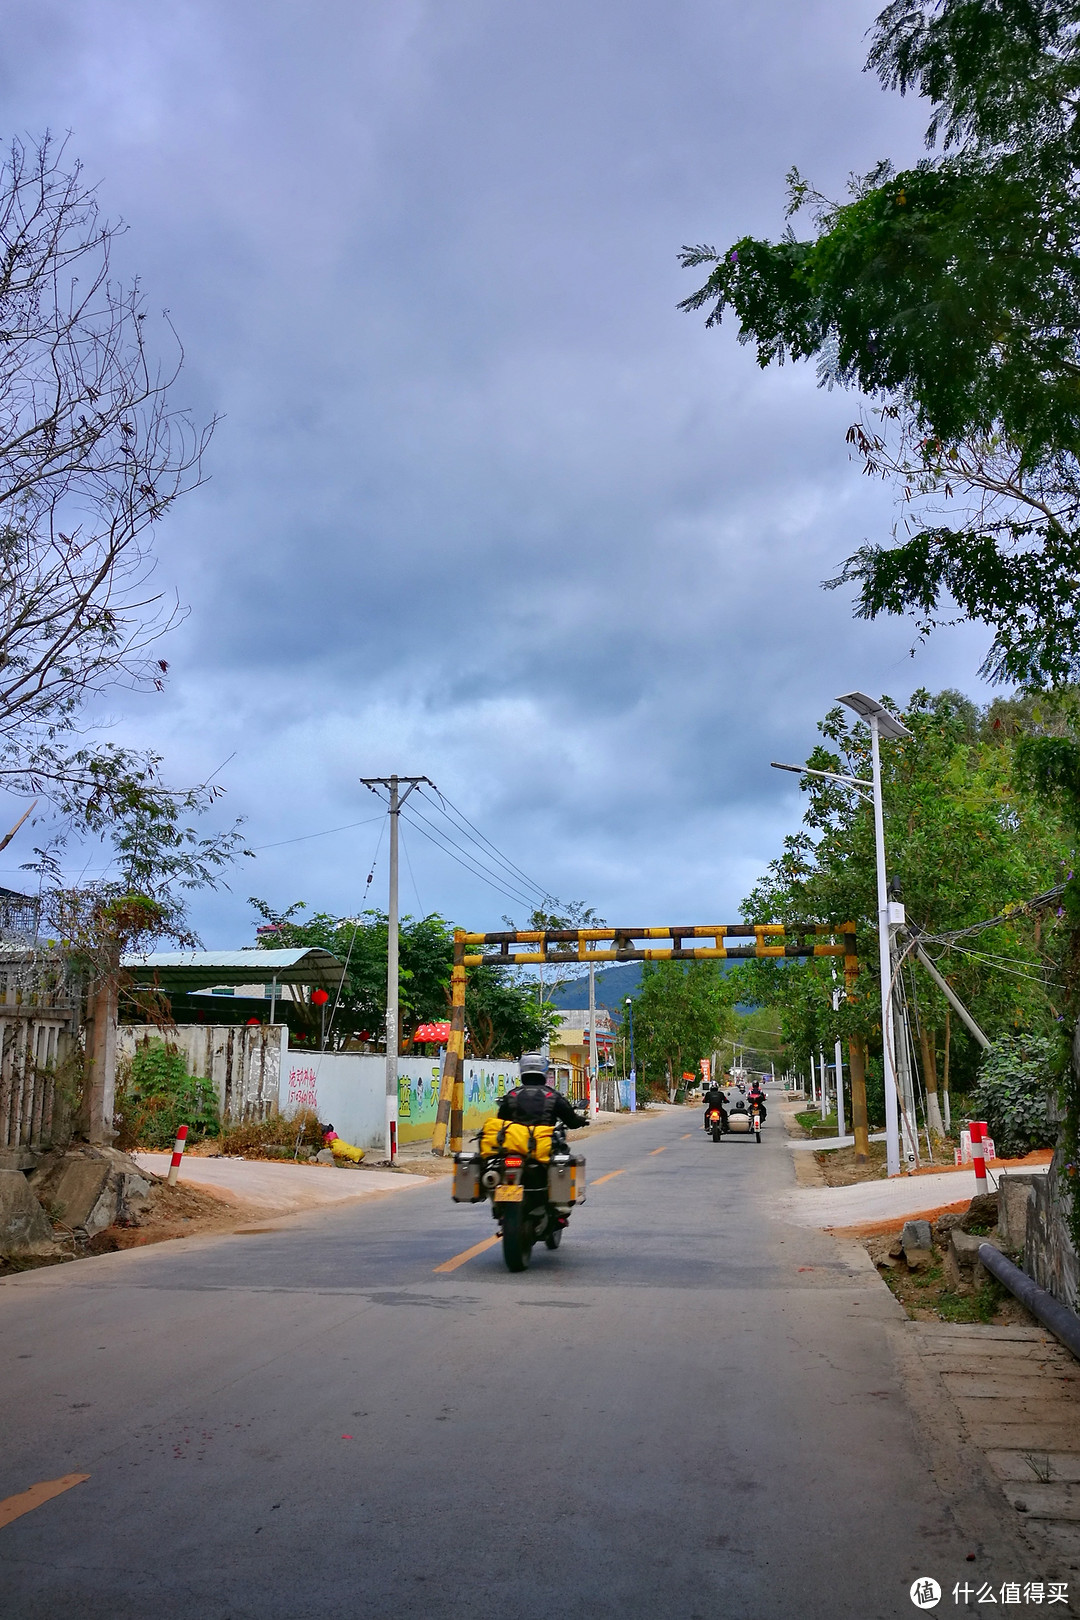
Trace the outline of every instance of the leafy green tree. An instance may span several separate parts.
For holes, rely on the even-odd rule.
[[[1058,1127],[1051,1122],[1049,1106],[1054,1085],[1055,1054],[1053,1041],[1037,1036],[1000,1036],[983,1055],[978,1086],[973,1099],[977,1116],[986,1120],[999,1155],[1020,1156],[1036,1149],[1054,1145]]]
[[[683,1072],[696,1071],[700,1061],[711,1055],[734,1026],[732,976],[721,973],[713,962],[646,962],[640,991],[633,1003],[633,1033],[639,1074],[665,1074],[669,1100],[673,1100]],[[624,1013],[623,1034],[629,1038],[629,1015]]]
[[[466,1023],[469,1050],[473,1056],[515,1059],[526,1051],[539,1048],[555,1031],[560,1021],[560,1014],[549,1002],[536,1000],[528,984],[510,979],[505,971],[493,966],[481,965],[468,969],[466,984]]]
[[[357,1038],[385,1039],[388,918],[382,911],[370,910],[353,919],[320,912],[301,922],[297,914],[306,909],[300,902],[277,914],[266,902],[252,897],[251,903],[265,922],[257,931],[258,945],[270,949],[322,946],[348,966],[327,1043],[338,1048]],[[466,1020],[471,1054],[484,1057],[518,1057],[523,1050],[540,1045],[558,1021],[558,1015],[546,1002],[538,1001],[531,985],[517,981],[496,967],[481,966],[469,969],[466,984]],[[401,1051],[407,1053],[418,1025],[448,1017],[453,945],[453,926],[436,913],[423,918],[402,917],[399,927],[399,979]],[[281,1009],[292,1027],[314,1041],[320,1034],[321,1016],[306,1003],[284,1002]]]
[[[1080,123],[1080,4],[1075,0],[893,0],[877,17],[869,63],[885,85],[929,101],[928,158],[899,173],[886,161],[853,182],[847,202],[824,199],[793,170],[789,178],[789,216],[811,207],[816,231],[804,240],[790,232],[777,242],[744,237],[722,252],[706,247],[683,249],[685,266],[713,265],[707,280],[682,307],[707,310],[709,325],[731,312],[762,366],[790,359],[814,359],[824,382],[855,386],[877,406],[876,424],[865,417],[848,434],[870,473],[892,477],[910,514],[895,545],[866,545],[848,559],[838,580],[857,584],[859,615],[914,612],[924,632],[959,612],[988,626],[994,635],[985,667],[992,675],[1044,687],[1080,676],[1080,615],[1075,582],[1080,561]]]
[[[903,897],[910,921],[931,935],[949,933],[1012,911],[997,927],[942,953],[938,966],[988,1034],[1051,1033],[1062,1008],[1061,971],[1064,937],[1054,912],[1033,916],[1013,908],[1059,883],[1072,841],[1059,816],[1027,785],[1018,764],[1017,703],[979,708],[956,692],[914,694],[903,716],[914,737],[882,748],[883,797],[889,870]],[[839,981],[822,958],[803,967],[766,962],[738,969],[739,997],[780,1009],[785,1038],[799,1055],[830,1047],[836,1038],[865,1037],[880,1046],[879,995],[876,944],[876,870],[871,806],[839,785],[807,777],[808,802],[802,830],[785,839],[784,848],[743,906],[748,921],[796,924],[855,921],[861,944],[857,1000],[833,1005]],[[945,999],[922,971],[908,968],[905,975],[928,1096],[938,1093],[939,1036],[957,1036]],[[870,771],[868,737],[837,707],[819,725],[824,740],[807,761],[812,767],[866,778]],[[959,1057],[972,1073],[978,1057],[961,1032]],[[949,1063],[949,1042],[940,1055]]]
[[[353,918],[318,912],[302,922],[297,915],[307,908],[301,901],[278,914],[265,902],[253,897],[250,902],[265,920],[257,933],[258,944],[268,950],[322,946],[348,965],[327,1044],[339,1046],[358,1038],[385,1039],[388,918],[382,911],[368,910]],[[405,915],[399,924],[399,982],[401,1047],[405,1051],[418,1024],[447,1016],[452,958],[453,928],[440,916],[433,914],[419,920]],[[310,1039],[319,1034],[320,1014],[306,1004],[286,1002],[282,1009]]]

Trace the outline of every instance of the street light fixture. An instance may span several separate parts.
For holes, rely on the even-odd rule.
[[[881,735],[893,741],[909,738],[913,735],[887,708],[866,694],[856,691],[841,696],[837,699],[868,723],[871,736],[872,780],[800,766],[774,764],[774,768],[836,781],[851,788],[873,804],[874,817],[884,1082],[886,1117],[887,1170],[890,1177],[900,1173],[900,1123],[894,1046],[890,1043],[892,966],[891,931],[893,923],[903,921],[902,908],[897,905],[895,919],[888,898],[885,854],[879,740]],[[904,1120],[909,1157],[915,1158],[910,1122]]]
[[[900,1138],[895,1046],[889,1043],[890,1030],[895,1034],[895,1024],[892,1018],[892,974],[891,917],[887,883],[879,741],[882,735],[894,741],[911,738],[912,734],[888,709],[867,695],[857,691],[841,696],[838,700],[867,722],[871,733],[873,808],[874,812],[883,1062],[886,1121],[887,1171],[890,1177],[900,1173]],[[905,1136],[911,1137],[911,1121],[905,1121]],[[913,1144],[908,1142],[908,1152],[912,1154]]]

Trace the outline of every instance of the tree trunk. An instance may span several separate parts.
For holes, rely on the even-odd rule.
[[[671,1062],[669,1058],[666,1065],[667,1073],[669,1103],[674,1103],[675,1097],[676,1086],[673,1075]]]
[[[944,1136],[944,1131],[938,1095],[938,1081],[936,1065],[936,1042],[935,1031],[925,1029],[920,1019],[918,1023],[918,1031],[924,1079],[927,1097],[927,1119],[930,1133],[939,1137]]]
[[[114,1140],[115,1089],[118,991],[116,974],[107,974],[93,983],[89,996],[86,1042],[86,1067],[84,1089],[83,1126],[87,1140],[93,1144],[111,1146]]]
[[[945,1015],[945,1024],[942,1087],[945,1131],[951,1130],[951,1113],[949,1084],[950,1064],[951,1032],[951,1008],[947,1007]]]
[[[849,1042],[849,1071],[851,1087],[852,1119],[855,1142],[855,1162],[861,1166],[869,1161],[869,1142],[865,1074],[865,1046],[861,1038]]]

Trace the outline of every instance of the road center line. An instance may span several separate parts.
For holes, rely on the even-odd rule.
[[[452,1272],[472,1258],[492,1247],[500,1241],[499,1235],[494,1235],[476,1244],[447,1261],[434,1268],[434,1273],[443,1273]]]
[[[685,1133],[679,1140],[687,1140],[691,1138],[695,1133]]]
[[[625,1167],[609,1173],[607,1173],[588,1184],[594,1187],[598,1186],[621,1174],[625,1173]]]
[[[667,1150],[668,1144],[664,1144],[651,1151],[648,1156],[653,1156]]]
[[[26,1491],[0,1501],[0,1528],[90,1478],[90,1474],[70,1474],[52,1481],[40,1482],[32,1486]]]

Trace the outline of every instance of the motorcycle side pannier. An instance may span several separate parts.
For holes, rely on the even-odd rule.
[[[584,1156],[571,1156],[568,1161],[550,1161],[548,1168],[548,1198],[550,1203],[559,1206],[578,1204],[586,1200],[586,1162]]]
[[[473,1203],[481,1201],[483,1196],[480,1183],[481,1165],[474,1154],[457,1154],[455,1160],[452,1194],[452,1201]]]

